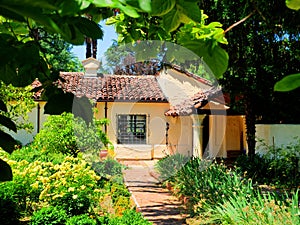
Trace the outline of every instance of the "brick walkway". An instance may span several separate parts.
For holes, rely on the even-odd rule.
[[[129,167],[123,171],[125,184],[128,188],[132,195],[132,197],[136,204],[138,209],[143,215],[147,219],[157,225],[181,225],[185,224],[185,217],[184,210],[181,206],[182,204],[164,188],[160,185],[158,180],[154,178],[155,176],[154,170],[153,168],[155,161],[122,161],[121,163]]]

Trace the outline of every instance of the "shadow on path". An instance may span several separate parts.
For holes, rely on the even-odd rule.
[[[134,200],[138,210],[142,213],[144,217],[154,224],[159,225],[182,225],[186,224],[185,219],[186,215],[181,203],[164,188],[160,185],[159,181],[152,176],[151,177],[151,172],[153,169],[153,162],[149,161],[139,161],[129,162],[123,161],[122,163],[128,167],[123,172],[125,184],[128,188],[132,195],[133,200]]]

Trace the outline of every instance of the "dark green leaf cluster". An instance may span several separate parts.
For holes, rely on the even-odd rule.
[[[265,154],[259,155],[255,155],[252,159],[246,156],[241,156],[237,161],[237,165],[241,170],[243,172],[247,171],[245,174],[254,181],[260,184],[271,184],[277,187],[290,188],[288,189],[297,188],[300,184],[300,172],[299,168],[300,162],[300,143],[299,138],[294,142],[289,144],[281,147],[268,146],[262,142],[260,143],[261,147],[264,147]]]
[[[0,189],[0,209],[1,207],[0,216],[0,224],[7,225],[15,224],[18,225],[19,223],[19,218],[21,217],[19,209],[17,204],[14,200],[14,198],[11,193],[6,192],[6,190]]]

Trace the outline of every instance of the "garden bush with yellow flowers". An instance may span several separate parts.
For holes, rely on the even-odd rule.
[[[121,165],[111,157],[102,160],[95,158],[93,164],[88,163],[80,152],[75,156],[70,152],[59,152],[50,150],[46,150],[47,154],[45,156],[45,150],[38,147],[37,143],[33,142],[32,144],[17,150],[10,155],[0,149],[0,158],[6,161],[11,167],[13,171],[13,181],[0,183],[0,225],[17,224],[43,225],[58,224],[69,224],[67,225],[83,224],[87,225],[102,224],[112,225],[117,224],[127,224],[119,221],[126,221],[130,217],[138,219],[136,224],[150,224],[140,214],[135,211],[134,206],[130,198],[130,193],[122,182]]]

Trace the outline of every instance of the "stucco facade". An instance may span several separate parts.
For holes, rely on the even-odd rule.
[[[278,148],[279,147],[285,146],[290,144],[300,139],[300,125],[298,124],[256,124],[256,141],[257,139],[256,148],[256,152],[264,154],[267,149],[266,150],[266,146]]]
[[[106,118],[110,120],[110,124],[106,128],[106,132],[114,146],[117,159],[148,159],[161,158],[168,154],[180,153],[188,156],[211,157],[226,157],[227,148],[224,143],[224,130],[226,126],[217,115],[209,115],[209,129],[204,130],[203,119],[208,116],[199,114],[198,110],[202,108],[206,110],[207,114],[212,114],[210,110],[212,106],[215,111],[227,111],[223,100],[216,96],[221,94],[219,87],[215,87],[208,81],[195,75],[182,70],[176,66],[165,68],[155,74],[145,75],[132,75],[128,74],[110,75],[97,74],[97,67],[99,63],[94,59],[90,58],[83,61],[86,72],[62,72],[61,76],[65,81],[58,84],[63,91],[72,93],[77,97],[86,96],[96,102],[96,118]],[[30,137],[24,138],[30,141],[42,126],[46,117],[43,113],[44,103],[39,101],[39,109],[34,109],[30,117],[35,126],[35,130]],[[209,141],[203,142],[203,132],[209,132]],[[228,137],[225,142],[228,143]]]
[[[40,101],[36,102],[36,107],[32,109],[32,111],[28,113],[28,118],[29,122],[33,124],[33,128],[32,132],[28,132],[24,130],[18,130],[17,134],[11,131],[7,131],[11,136],[22,143],[22,145],[25,145],[33,141],[34,136],[42,129],[43,125],[46,120],[48,116],[48,114],[44,114],[44,107],[46,103],[47,102]]]

